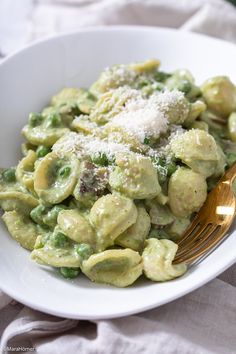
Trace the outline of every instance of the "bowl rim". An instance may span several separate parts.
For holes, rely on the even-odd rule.
[[[30,308],[45,313],[59,317],[78,320],[105,320],[119,318],[128,316],[144,312],[158,307],[169,303],[195,291],[208,283],[226,270],[236,262],[236,258],[222,268],[212,276],[211,275],[201,281],[195,283],[195,285],[182,290],[177,293],[173,295],[166,296],[163,300],[159,301],[158,304],[151,304],[144,306],[138,308],[140,309],[127,310],[122,312],[120,311],[118,315],[117,313],[102,315],[79,315],[75,313],[68,315],[66,311],[56,309],[56,310],[51,308],[46,305],[42,305],[31,300],[25,300],[25,298],[15,294],[13,290],[9,290],[6,286],[6,288],[0,284],[0,288],[5,294],[9,296],[13,299]],[[124,290],[127,288],[123,288]]]
[[[53,41],[79,34],[80,33],[106,32],[137,31],[153,31],[171,33],[178,36],[179,32],[183,36],[189,37],[193,37],[205,40],[207,39],[223,45],[227,45],[228,46],[236,49],[236,43],[231,42],[218,38],[204,34],[188,31],[178,28],[155,26],[129,25],[112,25],[110,26],[100,25],[98,26],[93,26],[83,27],[75,30],[67,31],[60,33],[48,35],[44,37],[28,43],[24,45],[24,47],[14,51],[5,57],[0,61],[0,67],[10,60],[16,56],[37,46],[44,43]]]
[[[64,310],[53,309],[48,307],[48,305],[39,303],[34,303],[34,301],[26,299],[20,294],[16,294],[13,289],[8,289],[0,280],[0,289],[8,295],[23,304],[39,311],[45,312],[49,314],[65,318],[90,320],[107,319],[117,318],[134,314],[149,310],[179,298],[199,288],[210,281],[215,278],[236,262],[236,255],[235,258],[230,259],[227,263],[216,272],[205,277],[200,281],[197,282],[193,285],[187,287],[175,294],[170,294],[156,304],[151,303],[145,306],[139,307],[139,310],[135,309],[128,311],[104,315],[103,316],[95,315],[86,316],[75,314],[68,315]],[[13,59],[22,53],[29,51],[41,44],[48,43],[52,41],[63,39],[74,35],[78,35],[82,33],[113,32],[135,32],[139,31],[143,32],[154,31],[161,33],[162,32],[170,33],[175,36],[181,35],[190,40],[193,37],[203,40],[210,40],[221,45],[227,46],[236,50],[236,45],[221,39],[215,38],[207,35],[184,31],[183,30],[164,27],[146,26],[120,25],[118,26],[110,26],[86,27],[71,31],[45,37],[28,44],[23,48],[12,53],[0,61],[0,69],[12,59]]]

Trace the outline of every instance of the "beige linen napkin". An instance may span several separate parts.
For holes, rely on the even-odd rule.
[[[230,354],[236,353],[236,266],[233,266],[219,277],[201,288],[182,298],[153,310],[129,317],[107,321],[79,321],[54,317],[28,308],[14,301],[0,291],[0,334],[1,338],[0,353],[13,351],[22,352],[31,352],[35,350],[41,354],[87,353],[106,354],[126,353],[145,354],[157,353],[164,354]],[[92,25],[133,24],[174,27],[183,30],[199,32],[236,42],[236,8],[222,0],[102,0],[37,0],[0,0],[0,52],[2,56],[7,54],[31,41],[50,34],[72,30],[84,26]]]

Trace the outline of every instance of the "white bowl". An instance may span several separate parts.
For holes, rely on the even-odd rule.
[[[169,71],[184,67],[190,69],[199,83],[211,76],[219,74],[229,75],[234,82],[236,82],[235,64],[236,60],[236,47],[231,44],[204,36],[167,29],[142,27],[113,27],[108,28],[89,29],[48,39],[35,44],[6,59],[0,66],[0,115],[1,119],[0,146],[1,166],[15,165],[20,156],[20,130],[27,120],[29,112],[42,109],[48,102],[51,96],[65,86],[88,86],[93,82],[104,67],[117,63],[126,63],[153,58],[161,59],[163,69]],[[1,245],[0,250],[0,287],[3,291],[24,304],[36,309],[59,316],[80,319],[100,319],[117,317],[135,313],[156,307],[175,299],[201,286],[215,277],[236,261],[236,243],[235,232],[214,252],[197,266],[190,268],[186,275],[178,279],[163,283],[153,283],[142,279],[129,288],[121,289],[92,283],[83,276],[74,281],[63,280],[53,269],[41,267],[29,259],[29,253],[20,247],[8,234],[2,222],[0,228]]]

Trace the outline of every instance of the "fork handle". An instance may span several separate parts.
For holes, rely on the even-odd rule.
[[[222,182],[223,181],[230,181],[228,182],[232,183],[236,177],[236,161],[226,172],[223,177],[222,177],[220,181]]]

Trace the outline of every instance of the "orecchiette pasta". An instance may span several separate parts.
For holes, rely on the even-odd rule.
[[[80,267],[81,263],[80,257],[77,253],[75,248],[71,246],[69,247],[57,248],[49,246],[45,246],[42,248],[34,249],[32,253],[31,254],[31,259],[42,265],[49,265],[55,267],[67,267],[76,268]]]
[[[22,131],[23,136],[33,145],[42,145],[50,147],[62,136],[69,130],[63,123],[59,114],[56,113],[50,114],[46,116],[42,114],[37,115],[32,113],[30,117],[29,124],[24,127]]]
[[[171,210],[175,216],[180,217],[186,217],[190,216],[192,212],[198,211],[203,204],[207,196],[207,184],[205,178],[200,174],[195,172],[190,169],[184,167],[180,167],[171,177],[169,183],[168,191],[169,199],[169,203]]]
[[[173,242],[165,239],[161,240],[151,238],[146,241],[146,246],[142,255],[143,261],[143,267],[145,275],[150,279],[154,281],[166,281],[178,277],[182,275],[186,272],[186,264],[181,264],[173,265],[172,262],[174,258],[177,251],[178,246]]]
[[[144,241],[148,235],[150,230],[151,225],[150,218],[147,212],[144,207],[138,205],[137,210],[138,214],[137,215],[137,219],[135,223],[127,229],[115,239],[115,244],[119,245],[125,248],[129,248],[136,251],[141,251],[143,247]]]
[[[203,84],[201,88],[203,96],[207,104],[207,106],[221,116],[227,118],[232,112],[236,110],[236,89],[235,85],[231,82],[229,78],[225,76],[217,76],[207,80],[204,84]]]
[[[137,221],[137,209],[135,205],[132,200],[117,194],[109,194],[102,197],[95,202],[90,212],[89,218],[97,233],[97,246],[98,250],[103,250],[110,246],[114,244],[115,239]],[[119,209],[119,213],[117,215],[116,210]]]
[[[64,88],[49,100],[50,104],[40,112],[30,113],[28,121],[22,131],[26,140],[22,145],[23,157],[16,167],[0,169],[0,206],[4,213],[2,217],[12,237],[23,247],[31,251],[31,259],[40,264],[57,268],[61,276],[71,279],[77,277],[81,271],[92,281],[123,287],[131,285],[142,274],[154,281],[166,281],[185,274],[187,268],[185,264],[172,265],[178,246],[173,242],[181,239],[193,216],[205,202],[208,193],[216,184],[227,168],[236,162],[236,88],[229,78],[221,76],[208,79],[201,87],[197,86],[191,73],[184,69],[168,72],[160,71],[160,60],[152,59],[144,62],[115,65],[104,70],[88,90],[80,88]]]
[[[33,250],[34,248],[35,242],[38,235],[38,231],[36,225],[31,221],[29,217],[14,210],[15,211],[9,211],[4,213],[2,217],[12,237],[23,247],[29,250]]]
[[[36,207],[38,205],[38,201],[35,197],[30,194],[26,192],[25,193],[17,191],[11,191],[11,190],[8,192],[0,192],[0,204],[1,208],[5,211],[12,211],[16,210],[17,211],[21,211],[25,214],[28,215],[32,209]]]
[[[217,164],[220,159],[220,155],[218,151],[216,143],[213,137],[205,131],[197,129],[192,129],[188,131],[181,135],[176,137],[171,143],[171,148],[176,158],[180,159],[187,165],[195,171],[207,177],[211,176],[216,170]]]
[[[170,211],[170,209],[165,205],[160,205],[157,201],[151,200],[146,203],[148,207],[151,221],[152,224],[160,227],[163,226],[170,224],[172,224],[174,220],[174,217]]]
[[[26,156],[19,163],[16,170],[16,177],[19,182],[20,183],[25,186],[28,190],[34,193],[34,165],[37,159],[37,156],[34,150],[29,150]]]
[[[116,164],[117,166],[114,170],[110,175],[109,182],[112,189],[116,190],[130,198],[137,199],[150,199],[155,197],[161,192],[161,188],[159,184],[157,174],[155,169],[151,163],[150,159],[132,154],[128,155],[123,156],[119,155],[116,159]]]
[[[95,244],[95,233],[92,227],[85,217],[80,214],[76,209],[72,210],[63,210],[59,212],[57,220],[58,224],[61,229],[68,237],[76,242],[81,243]]]
[[[59,158],[53,151],[47,155],[41,160],[37,166],[35,171],[35,175],[34,188],[39,197],[46,203],[55,204],[59,203],[67,198],[72,193],[76,183],[77,179],[76,179],[78,172],[79,163],[77,159],[72,156],[70,157]]]
[[[236,112],[234,112],[230,114],[228,121],[228,128],[230,137],[232,141],[236,142]]]
[[[107,250],[103,252],[93,255],[87,260],[82,263],[82,271],[93,281],[100,283],[104,283],[114,285],[118,287],[125,287],[132,284],[142,273],[142,260],[140,255],[136,252],[130,249],[118,250]]]

